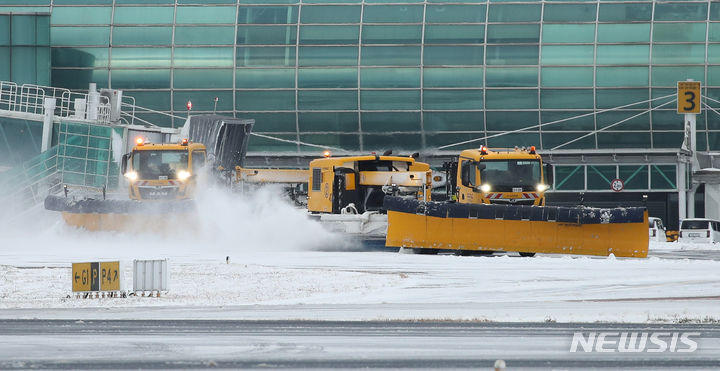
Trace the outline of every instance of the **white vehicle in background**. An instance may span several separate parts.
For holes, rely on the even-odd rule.
[[[666,232],[666,228],[665,228],[661,219],[656,217],[648,217],[649,227],[649,237],[650,241],[654,241],[665,242],[667,241]]]
[[[693,218],[691,219],[686,219],[681,222],[679,234],[679,242],[704,243],[716,243],[720,242],[720,222],[715,220],[702,218]]]

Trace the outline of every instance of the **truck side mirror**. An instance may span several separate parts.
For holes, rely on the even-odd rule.
[[[477,169],[480,171],[482,171],[486,169],[486,164],[484,163],[477,163]]]
[[[545,163],[544,165],[543,163],[544,168],[545,184],[547,184],[551,189],[553,186],[553,168],[551,164],[549,164]]]
[[[127,171],[127,165],[130,155],[131,154],[125,154],[122,156],[121,167],[121,174],[125,174]]]

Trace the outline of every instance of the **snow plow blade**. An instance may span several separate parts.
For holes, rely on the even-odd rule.
[[[396,197],[385,197],[384,206],[388,214],[387,247],[481,251],[509,251],[529,253],[550,253],[605,256],[612,254],[619,257],[647,258],[649,241],[647,212],[645,208],[637,207],[606,209],[578,207],[573,208],[482,204],[467,204],[440,202],[426,202]]]
[[[44,202],[44,207],[48,210],[61,212],[63,218],[68,225],[92,231],[147,232],[169,232],[191,228],[195,225],[196,215],[194,201],[188,200],[151,201],[86,199],[76,200],[59,196],[49,195]]]

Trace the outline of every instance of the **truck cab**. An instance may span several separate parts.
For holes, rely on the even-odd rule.
[[[486,146],[476,149],[462,150],[453,167],[454,173],[447,178],[454,177],[454,195],[459,203],[482,204],[505,204],[545,206],[545,192],[548,188],[551,181],[546,173],[541,156],[536,153],[534,146],[529,148],[499,149],[490,150]]]
[[[177,143],[165,143],[161,144],[147,143],[141,138],[137,138],[136,143],[131,152],[123,156],[122,167],[122,173],[129,182],[129,198],[135,200],[161,200],[186,199],[191,198],[197,181],[197,175],[206,162],[206,149],[204,145],[190,142],[185,139]]]

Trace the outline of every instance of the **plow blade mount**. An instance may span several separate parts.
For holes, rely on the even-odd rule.
[[[397,197],[385,197],[384,206],[388,215],[388,228],[386,243],[387,247],[395,247],[479,251],[509,251],[529,253],[551,253],[606,256],[613,254],[619,257],[647,257],[649,243],[647,213],[646,208],[636,207],[607,209],[578,207],[551,207],[483,204],[479,205],[441,202],[425,202]]]
[[[92,231],[150,232],[157,233],[183,231],[198,225],[194,201],[190,200],[149,201],[121,200],[104,200],[90,199],[74,200],[64,197],[51,195],[47,197],[44,202],[45,209],[61,212],[63,218],[68,225]]]

